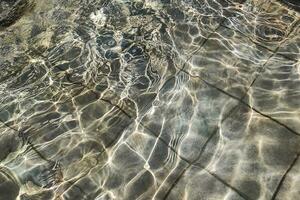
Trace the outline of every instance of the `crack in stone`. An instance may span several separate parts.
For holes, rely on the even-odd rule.
[[[281,45],[280,43],[274,51],[271,52],[273,52],[262,66],[262,67],[258,72],[258,74],[254,79],[247,90],[243,98],[242,99],[245,97],[250,89],[256,81],[261,75],[260,71],[261,73],[264,70],[266,65],[272,57],[276,54],[277,54],[278,51],[281,46]],[[297,23],[295,23],[292,27],[290,32],[288,33],[286,37],[288,37],[292,32],[295,27],[296,27]],[[256,44],[256,43],[249,38],[252,42]],[[293,61],[295,60],[293,59],[287,59]],[[245,37],[247,37],[246,34]],[[285,56],[284,56],[285,58],[287,57]]]
[[[294,159],[291,164],[290,164],[288,168],[282,177],[277,187],[276,188],[276,189],[272,196],[271,200],[275,200],[277,195],[280,190],[280,188],[281,188],[284,181],[287,175],[296,163],[300,155],[300,154],[296,154]]]
[[[26,138],[24,131],[20,130],[20,131],[13,127],[12,127],[5,122],[1,119],[0,120],[0,121],[3,125],[12,130],[18,133],[18,136],[22,139],[23,145],[28,144],[30,149],[32,149],[40,158],[49,163],[55,164],[55,165],[60,162],[56,161],[55,161],[47,159],[35,146],[30,140]],[[44,59],[46,65],[51,66],[52,66],[50,62],[47,57],[43,55],[35,49],[33,49],[32,52]],[[67,73],[67,80],[72,84],[79,84],[83,87],[82,89],[86,88],[90,90],[94,94],[98,97],[100,95],[89,88],[85,85],[79,82],[78,83],[74,83],[69,77]],[[125,114],[127,116],[130,118],[132,117],[117,105],[112,104],[110,101],[103,99],[99,99],[106,102],[115,107]],[[116,141],[118,137],[117,136],[110,144],[109,142],[109,146],[114,145],[112,144]],[[65,103],[73,99],[73,97],[71,97],[62,103]],[[65,71],[59,67],[59,66],[55,66],[62,71]],[[129,124],[125,129],[131,124],[133,123],[131,121]],[[82,90],[80,90],[78,94],[80,94]],[[105,150],[100,153],[101,154],[106,151]]]
[[[192,77],[196,77],[200,79],[202,81],[209,86],[214,88],[221,92],[221,93],[225,94],[230,97],[238,101],[242,104],[263,116],[275,122],[281,126],[282,126],[288,130],[292,133],[296,135],[300,136],[300,133],[299,133],[283,123],[268,115],[261,112],[255,108],[251,106],[245,102],[244,103],[243,98],[239,98],[229,93],[210,83],[203,79],[199,76],[192,75],[187,72],[188,71],[183,71]]]
[[[221,182],[229,188],[234,191],[240,196],[244,199],[246,200],[250,200],[252,199],[247,196],[247,195],[240,191],[236,188],[232,186],[221,178],[214,173],[213,173],[208,170],[203,166],[199,165],[198,167],[199,167],[204,170],[215,178],[219,181]]]
[[[162,138],[149,128],[147,127],[141,122],[140,125],[147,130],[156,138],[157,138],[169,148],[176,154],[179,158],[188,163],[190,163],[190,161],[180,155],[173,147],[169,145],[167,141],[166,141]]]
[[[164,200],[166,200],[170,194],[172,190],[180,180],[188,169],[193,166],[199,167],[198,164],[196,166],[195,164],[201,157],[205,150],[207,145],[208,145],[211,140],[218,132],[219,128],[216,128],[213,132],[205,142],[203,146],[200,151],[199,155],[191,162],[192,161],[188,161],[188,165],[179,175],[168,190],[163,199]],[[237,109],[238,105],[235,106],[235,107],[231,109],[227,115],[227,116],[224,117],[222,121],[223,122],[232,114],[233,114],[236,109]],[[179,154],[175,151],[178,156]],[[226,186],[228,185],[230,184],[226,184]],[[181,155],[180,158],[182,157]],[[205,169],[204,167],[203,169]],[[245,199],[247,199],[246,197]]]
[[[31,141],[27,140],[26,139],[26,144],[28,144],[29,148],[33,150],[40,158],[48,163],[50,163],[55,165],[60,162],[57,161],[54,161],[46,158],[41,152],[36,149],[35,144],[34,145]],[[22,138],[22,142],[24,142],[24,133],[23,132],[16,129],[8,125],[6,125],[8,124],[2,121],[4,120],[0,119],[0,121],[3,125],[12,130],[16,132],[17,132],[19,137]],[[25,145],[24,143],[22,144]]]

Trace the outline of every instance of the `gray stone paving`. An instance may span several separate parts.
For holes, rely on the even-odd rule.
[[[52,0],[48,1],[22,0],[9,1],[5,0],[0,5],[0,200],[64,200],[131,200],[135,199],[176,200],[233,200],[244,199],[249,200],[300,199],[300,72],[299,53],[300,19],[296,4],[290,5],[274,0],[263,1],[253,0],[106,0]]]

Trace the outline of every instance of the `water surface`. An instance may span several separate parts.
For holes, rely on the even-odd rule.
[[[249,200],[300,199],[300,81],[300,18],[296,8],[275,0],[58,0],[39,1],[34,0],[2,0],[0,7],[0,200],[135,200],[178,200],[233,200],[244,199]]]

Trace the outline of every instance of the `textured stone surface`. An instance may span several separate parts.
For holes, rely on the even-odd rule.
[[[300,95],[299,62],[287,59],[276,53],[267,63],[264,71],[261,76],[257,78],[257,79],[249,91],[249,104],[258,110],[279,121],[288,126],[295,131],[298,131],[300,128],[299,124],[300,116],[300,110],[299,112],[300,105],[299,101]]]
[[[165,200],[200,200],[242,199],[251,200],[298,199],[300,193],[299,162],[300,148],[300,83],[299,46],[300,14],[280,1],[234,0],[124,0],[100,1],[88,0],[10,1],[4,0],[0,5],[0,200],[18,199],[23,200],[121,200]]]

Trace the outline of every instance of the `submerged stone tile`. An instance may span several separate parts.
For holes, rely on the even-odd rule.
[[[208,29],[202,28],[201,29],[202,25],[201,23],[196,21],[197,22],[181,22],[174,25],[171,30],[172,37],[174,41],[176,49],[179,53],[180,56],[182,60],[186,60],[191,56],[203,45],[205,41],[208,37],[213,31]]]
[[[295,60],[299,60],[300,58],[300,46],[299,48],[300,40],[300,19],[295,27],[295,28],[287,38],[282,43],[279,47],[277,52],[287,57]]]
[[[129,0],[71,0],[35,1],[29,12],[16,13],[22,17],[11,15],[17,11],[22,11],[25,7],[18,8],[20,2],[34,2],[25,0],[12,1],[5,0],[0,3],[0,24],[7,20],[13,21],[0,29],[0,199],[41,200],[63,199],[67,200],[140,199],[218,199],[282,199],[297,198],[298,184],[299,147],[297,102],[298,64],[298,14],[276,1],[238,0]],[[16,6],[8,19],[6,8]],[[248,95],[243,102],[236,99],[244,97],[249,87]],[[274,56],[272,51],[279,51]]]
[[[172,5],[166,7],[168,12],[168,8],[177,9],[183,10],[183,13],[186,13],[185,17],[180,20],[175,20],[171,26],[170,31],[177,52],[179,52],[180,59],[188,60],[195,52],[201,48],[211,34],[215,32],[215,31],[226,18],[227,17],[233,14],[230,8],[233,6],[237,6],[244,2],[242,1],[219,1],[210,0],[206,1],[202,1],[201,3],[197,1],[179,1],[177,6]]]
[[[215,86],[239,98],[243,96],[257,75],[259,71],[272,53],[254,44],[247,38],[235,31],[224,27],[220,27],[214,34],[210,36],[208,40],[202,48],[191,57],[189,64],[183,69],[192,75],[195,75]]]
[[[210,4],[213,2],[203,2],[200,4],[191,4],[184,2],[179,3],[178,8],[182,9],[186,12],[183,13],[188,13],[184,19],[172,22],[174,23],[169,29],[171,36],[173,42],[174,40],[174,46],[180,57],[184,61],[188,59],[196,51],[202,46],[211,33],[212,34],[222,21],[221,12],[222,14],[222,8],[220,4],[218,9],[214,9]],[[171,9],[174,6],[170,6]],[[201,12],[198,11],[201,10]]]
[[[44,56],[40,54],[35,58],[32,58],[30,53],[26,52],[24,55],[25,59],[14,59],[6,58],[8,65],[7,67],[15,65],[20,65],[21,68],[17,70],[15,74],[9,78],[4,77],[3,84],[1,88],[1,91],[4,96],[1,101],[0,117],[2,121],[10,123],[14,126],[20,126],[17,128],[21,128],[22,124],[26,122],[32,115],[46,110],[55,106],[55,102],[59,104],[72,98],[80,93],[84,86],[80,84],[74,84],[72,81],[65,78],[65,74],[59,75],[48,59],[48,55]],[[75,56],[69,59],[76,59],[76,54]]]
[[[290,60],[285,58],[280,55],[276,54],[266,63],[264,72],[260,74],[260,75],[249,90],[247,102],[256,109],[265,114],[277,120],[286,125],[295,131],[299,133],[300,129],[299,122],[300,111],[299,110],[300,87],[299,66],[299,62]]]
[[[299,16],[296,12],[289,9],[278,2],[274,0],[268,1],[247,0],[240,8],[231,8],[235,11],[234,15],[229,17],[224,23],[224,25],[229,27],[242,33],[253,41],[272,50],[274,50],[283,42],[293,29],[293,27],[297,21]]]
[[[47,80],[43,83],[37,84],[36,87],[31,87],[25,88],[21,91],[16,90],[15,92],[11,93],[7,93],[5,97],[2,100],[0,108],[0,120],[17,129],[21,129],[21,127],[25,125],[28,120],[34,115],[50,110],[55,108],[55,103],[60,104],[65,101],[69,101],[68,100],[73,97],[71,96],[72,92],[68,93],[61,89],[55,85],[49,86]]]
[[[12,200],[16,199],[19,193],[20,188],[13,174],[10,173],[8,169],[1,167],[0,168],[0,199],[3,200],[7,199],[8,200]]]
[[[1,122],[0,127],[0,132],[1,130],[0,139],[0,147],[1,151],[0,156],[0,161],[4,161],[7,157],[8,158],[10,154],[17,152],[19,148],[20,145],[21,147],[22,140],[18,138],[18,134],[13,130],[9,129],[4,125]]]
[[[63,197],[67,199],[71,199],[75,197],[86,198],[102,198],[133,199],[144,199],[155,198],[160,194],[159,191],[163,192],[165,187],[169,187],[175,179],[187,165],[187,163],[181,160],[176,155],[171,149],[156,138],[147,130],[140,126],[133,125],[124,130],[124,134],[114,146],[106,149],[102,161],[98,160],[97,165],[94,165],[85,176],[77,176],[78,178],[72,185],[65,183],[58,189],[66,192],[60,192]],[[153,148],[149,149],[149,143],[155,142]],[[58,192],[56,197],[60,197]],[[82,174],[81,171],[76,173]],[[77,164],[78,168],[82,168]]]
[[[135,199],[139,198],[143,199],[147,199],[151,198],[156,199],[161,199],[167,190],[180,175],[188,164],[188,163],[179,158],[177,154],[158,136],[157,136],[149,130],[140,125],[133,126],[134,130],[129,130],[125,135],[121,144],[116,151],[121,153],[125,146],[129,150],[141,161],[138,165],[127,167],[127,170],[134,171],[137,166],[139,170],[128,174],[132,174],[133,177],[123,181],[123,186],[115,189],[112,193],[120,195],[119,198],[126,199]],[[124,163],[119,165],[115,165],[115,167],[120,166],[119,176],[124,176],[123,167],[130,163],[130,158],[125,151],[120,158],[113,158],[112,163],[119,163],[122,159]],[[126,191],[121,192],[123,187]],[[108,165],[107,167],[113,167]]]
[[[240,195],[235,191],[219,180],[211,174],[204,169],[194,166],[187,170],[183,176],[178,182],[167,197],[166,199],[170,200],[175,199],[187,199],[191,200],[206,199],[222,199],[226,197],[230,199],[241,200],[245,198]]]
[[[291,167],[287,174],[286,175],[285,179],[283,181],[281,186],[278,190],[277,196],[273,196],[276,197],[278,199],[297,199],[299,195],[300,192],[299,187],[300,182],[299,171],[299,156],[298,158],[294,158],[296,159],[294,165],[289,166]]]
[[[299,143],[300,137],[284,127],[265,117],[259,114],[247,107],[242,105],[221,125],[218,133],[220,138],[217,144],[213,146],[213,149],[207,149],[208,153],[213,152],[212,158],[209,162],[205,161],[205,155],[196,164],[204,167],[210,172],[215,175],[250,199],[271,199],[278,187],[282,178],[291,164],[293,163],[295,157],[299,152],[300,147]]]
[[[96,94],[90,91],[86,90],[71,100],[54,104],[47,105],[40,103],[34,106],[35,110],[29,110],[22,117],[27,116],[26,124],[23,120],[21,123],[26,125],[20,128],[20,134],[18,126],[11,136],[13,140],[4,139],[10,135],[3,135],[2,140],[9,143],[5,146],[1,144],[1,148],[11,149],[11,152],[3,152],[2,159],[6,158],[12,160],[6,165],[11,168],[22,184],[32,184],[22,191],[32,191],[41,192],[43,187],[49,188],[56,184],[60,183],[62,179],[67,180],[72,179],[78,175],[83,175],[96,165],[101,160],[105,159],[106,154],[100,152],[104,152],[114,144],[122,134],[122,131],[132,122],[130,118],[119,109],[108,103],[100,100]],[[22,152],[22,142],[29,150]],[[60,167],[53,169],[56,161]],[[18,155],[13,154],[14,151],[19,151]],[[12,167],[17,164],[19,167]],[[76,197],[71,194],[71,198]],[[27,167],[31,169],[24,170]],[[10,130],[7,126],[6,129]],[[14,145],[9,147],[8,145]],[[10,154],[10,157],[6,157]]]
[[[101,91],[103,93],[102,97],[113,102],[114,104],[125,103],[126,105],[120,105],[124,110],[128,109],[128,112],[133,118],[147,111],[158,92],[168,79],[176,74],[182,66],[182,62],[176,59],[176,54],[171,48],[158,45],[158,47],[153,41],[149,41],[148,46],[143,46],[138,44],[139,41],[136,41],[129,36],[124,34],[123,38],[116,43],[121,46],[124,41],[128,46],[119,53],[120,57],[112,60],[103,61],[97,71],[95,79],[96,85],[94,86],[95,90]],[[135,33],[131,36],[135,37]]]
[[[86,91],[71,101],[60,104],[56,104],[42,112],[33,114],[26,122],[26,126],[21,129],[19,134],[16,129],[14,136],[16,140],[19,136],[20,137],[17,141],[19,148],[19,155],[12,154],[7,165],[12,169],[22,184],[30,183],[32,185],[27,187],[22,191],[30,191],[34,189],[37,193],[43,188],[49,188],[59,183],[63,180],[67,183],[77,176],[84,176],[94,167],[107,159],[107,151],[115,145],[120,137],[122,137],[123,132],[132,122],[131,118],[118,108],[100,99],[93,93]],[[22,139],[27,150],[22,150]],[[71,198],[75,198],[77,194],[70,194]],[[13,145],[14,141],[6,141]],[[10,147],[11,151],[14,151],[13,147]],[[8,155],[2,155],[3,159]],[[31,169],[24,170],[27,167]],[[16,167],[12,166],[19,165]]]
[[[179,75],[169,81],[161,91],[153,104],[153,107],[140,119],[142,124],[157,135],[176,151],[179,155],[192,162],[200,156],[206,143],[214,132],[216,132],[220,124],[238,103],[239,102],[213,88],[209,87],[198,78],[191,77],[185,73],[180,73]]]
[[[119,108],[100,99],[92,93],[89,94],[93,96],[87,103],[88,93],[83,94],[85,102],[79,103],[78,99],[75,99],[71,102],[65,102],[64,104],[53,106],[53,111],[47,110],[46,112],[37,114],[33,116],[27,121],[26,125],[22,131],[34,144],[39,145],[46,142],[50,142],[58,138],[72,134],[72,132],[80,132],[87,137],[95,139],[105,147],[109,147],[120,135],[125,128],[132,122],[131,118]],[[59,113],[54,110],[60,110]]]

